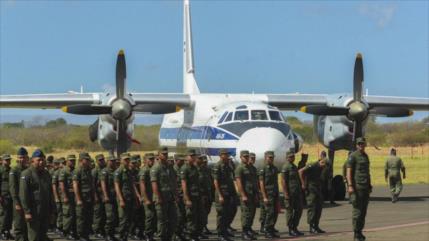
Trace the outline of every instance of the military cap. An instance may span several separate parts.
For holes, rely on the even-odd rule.
[[[107,161],[116,161],[117,159],[115,156],[111,155],[110,154],[107,158]]]
[[[37,149],[33,152],[32,157],[33,158],[39,158],[44,157],[44,154],[42,150],[38,149]]]
[[[66,160],[76,160],[76,156],[73,154],[71,154],[67,156]]]
[[[252,152],[250,152],[249,155],[251,157],[256,157],[256,154]]]
[[[158,151],[160,153],[164,154],[168,154],[168,148],[166,147],[160,147]]]
[[[174,161],[174,159],[175,161],[174,156],[168,156],[167,160],[170,161]]]
[[[219,155],[226,154],[230,154],[228,150],[224,148],[223,148],[219,150]]]
[[[60,159],[56,159],[52,162],[55,164],[60,164],[61,162],[61,160]]]
[[[86,152],[83,152],[79,154],[79,160],[85,159],[90,160],[91,160],[91,159],[90,155]]]
[[[155,157],[154,153],[146,153],[144,156],[145,159],[150,159],[155,158]]]
[[[249,151],[247,150],[243,150],[241,151],[240,152],[240,156],[246,157],[244,156],[249,156]]]
[[[356,139],[356,143],[358,144],[362,143],[366,143],[366,139],[364,137],[360,137]]]
[[[48,164],[49,162],[50,164],[53,163],[54,157],[51,155],[49,155],[46,160]]]
[[[105,158],[103,154],[99,154],[95,156],[95,160],[99,161],[100,160],[105,159]]]
[[[287,158],[292,157],[296,156],[295,155],[295,153],[291,150],[290,150],[286,152],[286,156]]]
[[[265,156],[272,157],[274,157],[274,152],[272,151],[266,151],[265,154]]]
[[[174,157],[175,160],[184,160],[185,156],[182,154],[175,154]]]
[[[23,147],[20,147],[18,150],[17,155],[20,156],[24,156],[28,155],[28,151]]]
[[[134,156],[133,154],[131,158],[134,158],[137,162],[141,161],[141,156],[139,154],[135,154]]]
[[[138,163],[138,159],[134,154],[132,157],[131,155],[130,162],[133,163]]]
[[[194,149],[190,149],[187,151],[187,155],[192,156],[196,155],[196,150]]]
[[[3,154],[2,156],[2,160],[11,160],[11,156],[8,154]]]
[[[120,159],[130,159],[131,157],[132,156],[128,153],[123,153],[120,155]]]
[[[200,155],[198,158],[203,161],[206,162],[208,161],[207,156],[208,155]]]

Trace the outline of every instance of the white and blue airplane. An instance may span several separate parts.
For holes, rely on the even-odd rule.
[[[412,115],[412,111],[429,110],[429,98],[371,96],[362,94],[363,84],[363,67],[361,53],[356,56],[352,94],[257,94],[249,93],[235,94],[223,93],[217,94],[201,93],[196,81],[193,55],[189,0],[184,0],[183,81],[183,93],[130,93],[126,91],[126,69],[124,51],[120,51],[117,57],[116,78],[116,93],[72,93],[50,94],[0,95],[0,108],[22,108],[61,109],[67,113],[83,115],[98,115],[97,121],[90,126],[90,139],[98,142],[106,150],[121,153],[127,151],[131,146],[134,127],[133,121],[137,113],[165,114],[162,123],[159,135],[159,144],[178,151],[187,148],[194,148],[202,154],[206,154],[211,163],[218,161],[218,149],[227,148],[234,157],[243,149],[256,153],[256,165],[260,166],[263,162],[265,150],[275,151],[275,163],[280,164],[289,150],[299,152],[303,144],[303,139],[286,123],[281,111],[293,111],[300,110],[314,115],[315,130],[319,140],[329,151],[332,161],[335,150],[351,149],[356,138],[364,135],[366,121],[369,115],[376,115],[388,117],[400,117]]]

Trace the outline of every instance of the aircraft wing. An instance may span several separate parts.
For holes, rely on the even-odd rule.
[[[184,107],[188,107],[192,106],[192,100],[188,94],[178,93],[133,93],[132,97],[136,105],[133,108],[134,111],[142,113],[161,114],[176,112],[177,111]]]
[[[267,94],[267,103],[280,109],[281,110],[297,110],[303,106],[310,105],[320,105],[327,104],[327,99],[328,95],[320,94]]]
[[[49,109],[59,109],[64,106],[82,104],[100,104],[100,94],[96,93],[61,93],[59,94],[35,94],[13,95],[0,95],[0,108],[26,108]]]
[[[402,107],[417,111],[425,111],[429,110],[429,98],[402,97],[382,96],[363,96],[363,98],[367,101],[371,108],[372,107]]]

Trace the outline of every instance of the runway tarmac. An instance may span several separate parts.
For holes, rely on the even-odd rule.
[[[394,241],[425,241],[429,240],[429,185],[425,184],[417,185],[405,185],[398,203],[391,203],[387,186],[380,186],[374,187],[369,206],[364,233],[368,240],[372,240],[381,241],[385,240]],[[324,207],[320,227],[328,233],[321,235],[310,235],[308,231],[308,226],[306,222],[306,210],[304,210],[299,229],[306,234],[298,238],[290,238],[287,233],[285,214],[281,212],[276,227],[280,232],[281,238],[276,240],[318,240],[323,241],[327,240],[334,241],[353,240],[352,226],[351,222],[352,208],[350,204],[346,201],[339,201],[336,206],[326,204]],[[216,223],[216,212],[213,207],[209,219],[209,229],[214,231]],[[233,228],[241,230],[240,212],[239,210],[233,224]],[[257,210],[257,215],[253,227],[254,230],[259,230],[259,210]],[[241,240],[239,232],[234,240]],[[263,236],[259,236],[257,240],[265,240]],[[210,240],[216,240],[214,234]],[[58,238],[53,235],[52,238]]]

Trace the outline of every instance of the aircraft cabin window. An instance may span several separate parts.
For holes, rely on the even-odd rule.
[[[225,112],[221,117],[219,121],[218,120],[218,124],[222,123],[227,115],[228,113],[229,112]]]
[[[282,121],[281,115],[280,112],[276,111],[269,111],[269,115],[271,120],[276,121]]]
[[[265,110],[252,110],[251,113],[251,119],[254,120],[267,120],[268,118]]]
[[[242,121],[250,119],[249,118],[249,114],[247,110],[245,111],[236,111],[235,113],[234,120]]]
[[[227,116],[224,122],[228,122],[232,120],[232,118],[233,112],[230,112]]]

